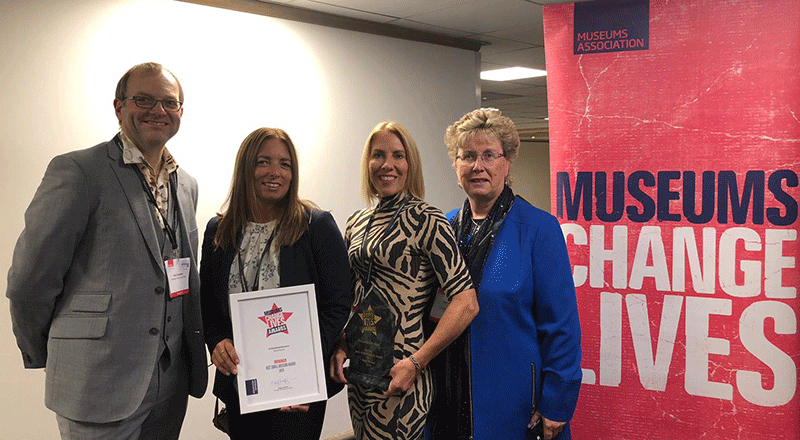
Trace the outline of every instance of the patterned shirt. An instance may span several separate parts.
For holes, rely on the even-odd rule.
[[[239,247],[238,257],[234,258],[230,270],[229,285],[229,293],[239,293],[245,291],[240,274],[244,275],[246,284],[250,291],[280,287],[280,282],[278,270],[279,254],[275,248],[273,237],[277,220],[266,223],[247,222],[242,235],[242,241]],[[240,273],[239,264],[240,257],[244,268]],[[270,249],[264,253],[268,243],[270,243]]]
[[[156,201],[156,217],[162,229],[165,228],[164,219],[167,215],[167,208],[169,204],[169,174],[177,170],[178,166],[175,160],[165,147],[162,156],[162,165],[159,173],[156,177],[155,171],[145,159],[143,155],[135,144],[127,137],[123,131],[120,131],[119,135],[122,142],[123,163],[128,164],[135,164],[145,178]]]

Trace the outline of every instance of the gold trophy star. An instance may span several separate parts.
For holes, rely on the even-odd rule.
[[[362,333],[371,332],[377,336],[377,331],[376,324],[383,318],[376,316],[370,304],[364,313],[359,313],[359,316],[363,323]]]

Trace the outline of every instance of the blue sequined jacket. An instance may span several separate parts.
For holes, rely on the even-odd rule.
[[[478,296],[480,311],[470,327],[472,400],[474,439],[525,439],[531,410],[532,362],[536,365],[537,410],[550,420],[569,421],[576,407],[581,380],[581,337],[575,290],[566,245],[557,218],[533,206],[517,196],[487,256]],[[562,440],[571,438],[568,424],[556,439]],[[448,219],[454,218],[458,210],[448,213]]]

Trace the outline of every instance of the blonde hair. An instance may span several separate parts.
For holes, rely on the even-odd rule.
[[[294,244],[308,229],[310,210],[316,207],[312,202],[299,199],[299,184],[298,159],[295,147],[285,131],[277,128],[262,127],[252,132],[244,140],[238,150],[229,194],[223,208],[214,241],[215,246],[226,248],[235,246],[240,233],[248,221],[254,221],[254,206],[257,202],[253,180],[259,150],[263,142],[273,138],[279,139],[286,145],[290,156],[292,176],[286,196],[278,205],[280,212],[276,228],[277,232],[275,243],[277,249]]]
[[[501,113],[498,109],[490,108],[480,108],[469,112],[463,116],[457,121],[446,129],[444,141],[448,149],[448,154],[451,159],[455,160],[459,149],[464,147],[475,138],[489,140],[489,136],[494,136],[501,146],[505,157],[511,162],[517,157],[520,142],[518,133],[513,121]]]
[[[377,124],[369,135],[365,144],[362,156],[362,174],[361,183],[362,195],[369,206],[380,198],[379,192],[372,183],[370,176],[369,163],[374,136],[380,132],[386,132],[394,134],[399,139],[405,150],[406,160],[408,164],[407,177],[402,191],[420,199],[424,199],[425,188],[421,161],[417,145],[407,128],[397,122],[388,121]]]

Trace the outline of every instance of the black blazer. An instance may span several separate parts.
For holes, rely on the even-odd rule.
[[[353,290],[346,250],[341,234],[330,212],[312,210],[308,230],[294,245],[281,248],[279,252],[279,271],[280,283],[282,287],[314,283],[318,310],[321,343],[325,365],[327,391],[329,398],[341,390],[344,386],[331,380],[328,373],[329,362],[350,312],[353,301]],[[200,269],[202,312],[207,347],[210,353],[225,338],[233,338],[228,295],[228,283],[231,265],[236,254],[235,248],[221,249],[213,245],[220,217],[214,217],[208,222],[204,236]],[[216,372],[213,393],[227,404],[238,399],[234,385],[235,377]]]

